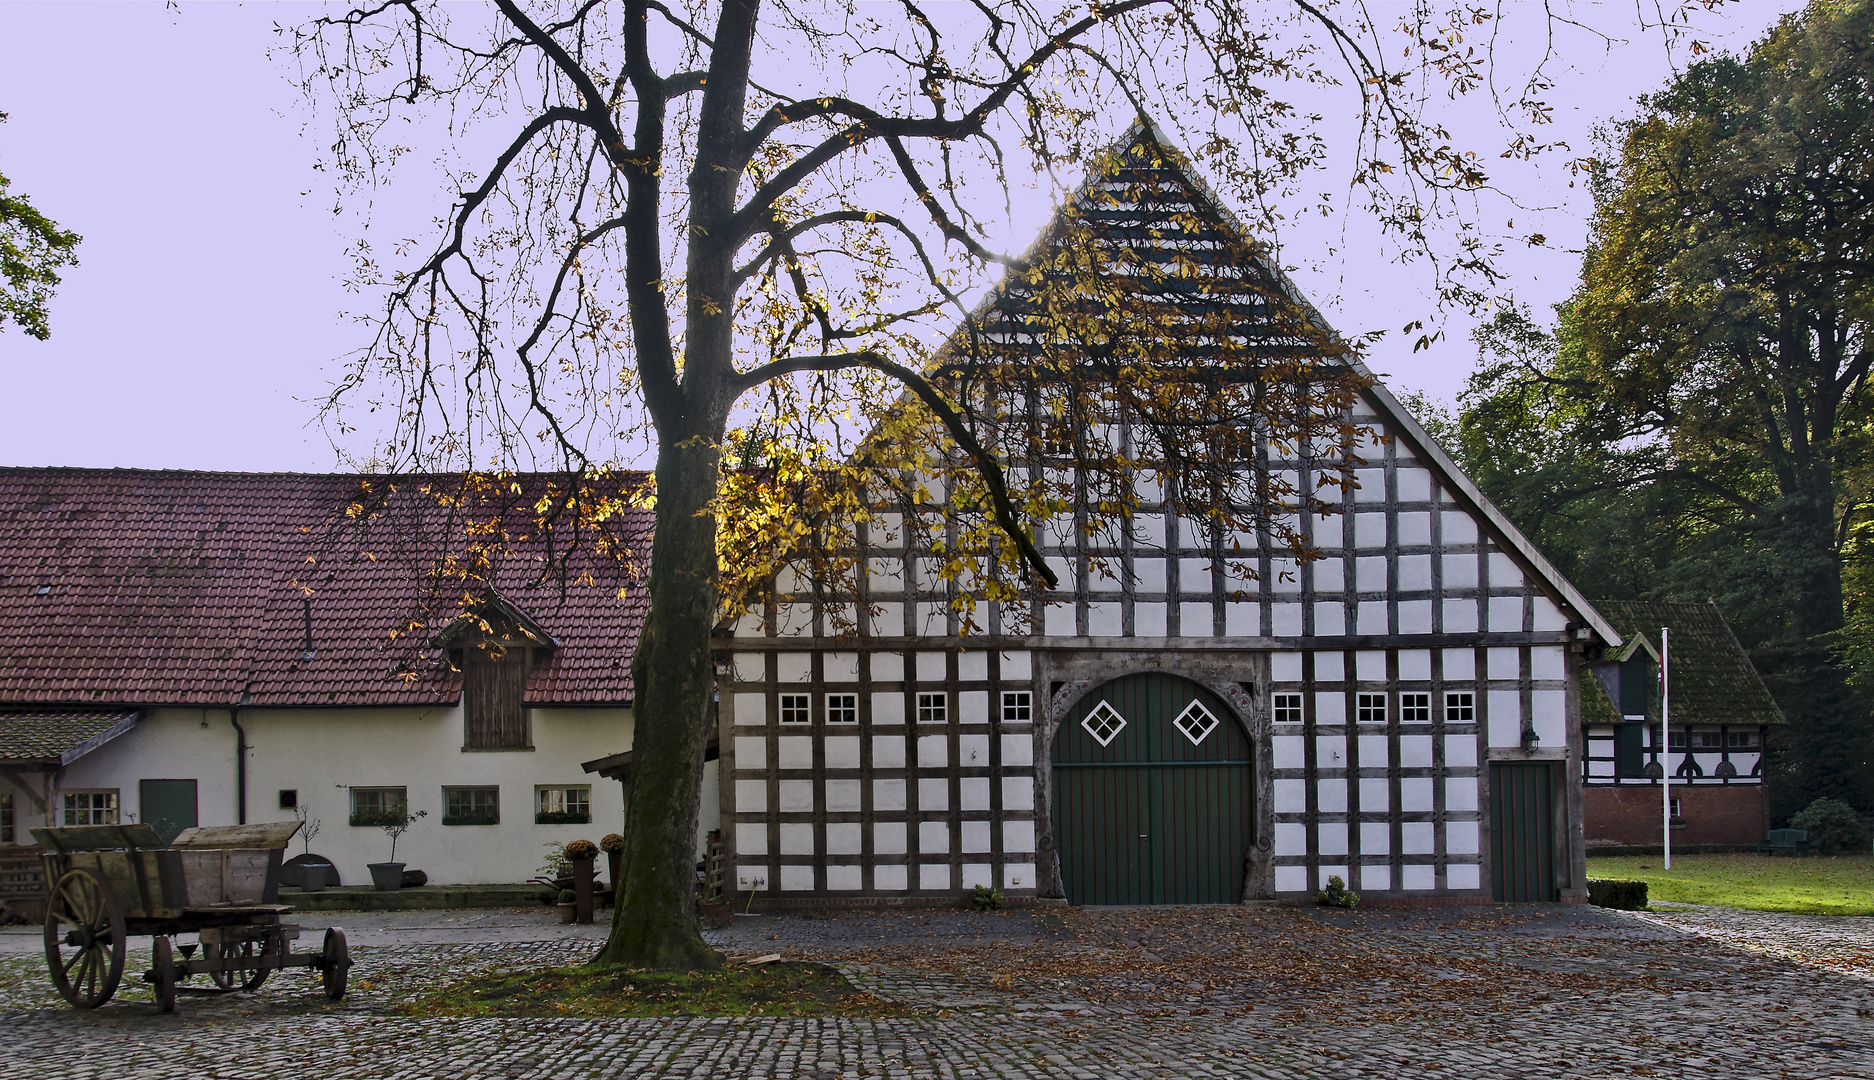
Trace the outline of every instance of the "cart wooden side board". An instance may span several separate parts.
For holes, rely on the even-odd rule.
[[[161,1011],[174,1011],[179,982],[203,974],[219,990],[257,989],[273,971],[304,967],[318,974],[328,998],[343,998],[351,962],[343,931],[329,927],[318,952],[293,952],[301,928],[280,920],[293,909],[276,903],[282,852],[300,822],[192,828],[166,846],[149,824],[36,828],[31,831],[45,852],[45,947],[51,980],[74,1007],[95,1008],[110,1000],[122,980],[128,936],[154,936],[152,968],[141,977],[152,986]],[[183,934],[196,934],[196,942],[183,945],[172,940]]]

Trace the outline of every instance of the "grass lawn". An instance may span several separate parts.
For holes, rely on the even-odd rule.
[[[1799,858],[1741,854],[1675,856],[1671,871],[1663,869],[1661,856],[1589,857],[1588,877],[1647,881],[1650,904],[1679,902],[1758,910],[1831,915],[1874,915],[1874,858],[1867,855]]]
[[[901,1015],[908,1011],[855,988],[837,971],[824,965],[796,962],[777,962],[754,967],[730,966],[714,972],[673,975],[622,969],[553,968],[488,973],[471,976],[399,1006],[399,1011],[416,1016],[717,1016]]]

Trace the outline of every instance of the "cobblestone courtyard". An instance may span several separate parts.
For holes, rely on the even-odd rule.
[[[744,918],[712,938],[734,956],[773,952],[836,964],[859,984],[919,1010],[903,1019],[460,1020],[407,1018],[387,1008],[419,988],[476,968],[576,962],[589,955],[602,928],[558,927],[542,911],[336,915],[302,920],[302,926],[345,925],[354,943],[353,995],[329,1004],[304,973],[277,976],[256,993],[183,993],[177,1014],[163,1017],[131,973],[116,1001],[92,1014],[72,1011],[50,991],[34,933],[0,933],[0,1022],[6,1033],[0,1076],[40,1079],[282,1077],[356,1078],[791,1077],[945,1077],[1874,1076],[1874,920],[1809,918],[1702,909],[1646,916],[1557,906],[1339,912],[1295,908],[1089,909],[978,915],[959,912]]]

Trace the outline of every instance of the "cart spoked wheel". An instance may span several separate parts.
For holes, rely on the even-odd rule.
[[[45,949],[52,982],[74,1007],[95,1009],[111,999],[119,984],[125,963],[126,937],[122,903],[101,876],[89,868],[74,868],[57,879],[48,892],[44,928]]]
[[[269,971],[255,969],[257,958],[256,942],[242,941],[234,944],[203,944],[203,956],[209,959],[231,959],[235,961],[235,968],[227,970],[212,970],[208,971],[211,981],[220,989],[226,991],[235,989],[238,981],[239,988],[250,991],[259,988],[267,979]]]
[[[160,1013],[173,1013],[176,1008],[178,973],[175,965],[171,940],[166,936],[156,936],[152,946],[152,965],[151,980],[154,986],[154,995]]]
[[[349,970],[351,963],[347,942],[343,931],[335,927],[327,929],[324,939],[320,965],[324,990],[328,998],[337,1000],[345,997]]]

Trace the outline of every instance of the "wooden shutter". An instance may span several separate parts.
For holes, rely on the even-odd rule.
[[[528,649],[513,647],[497,658],[488,650],[472,647],[464,651],[464,690],[465,748],[486,750],[527,749],[531,747],[524,697]]]

